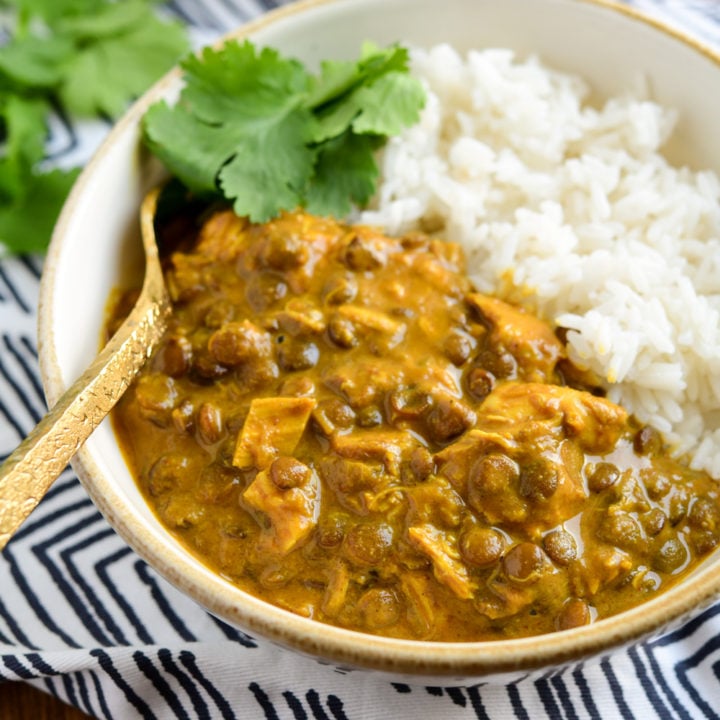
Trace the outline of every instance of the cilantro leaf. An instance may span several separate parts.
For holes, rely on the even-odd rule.
[[[51,88],[61,79],[65,63],[73,51],[73,44],[69,39],[62,37],[53,37],[45,38],[30,35],[15,39],[0,48],[0,72],[17,84],[29,88]]]
[[[292,209],[301,204],[303,190],[312,175],[315,162],[316,151],[308,146],[304,140],[298,142],[298,138],[306,138],[308,122],[301,111],[278,116],[277,121],[266,125],[258,131],[236,139],[236,155],[220,170],[219,181],[225,197],[234,201],[234,210],[239,215],[248,215],[251,219],[264,220],[276,215],[281,209]]]
[[[162,21],[146,7],[135,23],[115,35],[106,35],[87,41],[64,66],[64,75],[60,83],[59,94],[66,108],[72,113],[79,115],[91,115],[97,112],[106,114],[112,117],[122,113],[128,100],[140,95],[155,80],[171,68],[186,48],[187,43],[184,30],[179,25]],[[112,17],[123,22],[116,12]]]
[[[242,43],[231,41],[218,51],[207,47],[200,57],[192,55],[182,62],[181,66],[185,73],[186,86],[182,93],[182,102],[201,120],[208,123],[227,123],[234,113],[240,113],[239,121],[244,123],[261,122],[266,118],[289,111],[303,100],[307,92],[310,79],[302,65],[296,61],[282,58],[276,50],[267,48],[257,51],[249,41]]]
[[[147,20],[149,8],[145,0],[125,0],[121,3],[116,2],[100,4],[93,13],[76,13],[67,14],[54,23],[54,30],[68,37],[96,40],[100,38],[118,34],[129,30],[139,23]]]
[[[229,138],[215,126],[202,123],[183,105],[178,105],[172,108],[162,101],[151,106],[143,117],[144,142],[149,149],[191,190],[201,195],[216,193],[218,168],[222,167],[233,152],[234,138]],[[192,143],[188,144],[188,138],[192,138]]]
[[[186,32],[179,24],[163,21],[154,13],[152,0],[0,0],[4,24],[11,37],[0,49],[0,245],[7,251],[20,253],[44,250],[61,207],[79,170],[42,170],[41,165],[47,136],[48,116],[61,102],[72,115],[119,115],[128,103],[175,63],[188,46]]]
[[[79,168],[67,172],[57,169],[46,173],[32,173],[26,183],[23,194],[12,202],[0,204],[0,243],[10,251],[18,253],[43,252],[47,247],[55,222],[65,200],[79,172]]]
[[[374,193],[379,172],[374,156],[374,151],[383,143],[381,138],[368,135],[356,135],[348,131],[342,136],[329,141],[323,148],[319,155],[315,175],[308,186],[306,208],[314,214],[345,216],[351,209],[351,201],[361,206],[366,205]]]
[[[407,49],[400,47],[382,49],[371,43],[364,43],[361,58],[357,63],[337,62],[326,62],[322,64],[321,76],[317,78],[309,101],[316,110],[320,122],[313,141],[321,142],[340,135],[352,125],[355,132],[372,133],[389,136],[396,134],[405,126],[417,122],[420,110],[424,103],[424,93],[420,84],[407,74],[409,60]],[[389,99],[394,105],[399,102],[405,113],[404,117],[392,110],[394,119],[390,121],[385,120],[382,113],[375,112],[375,108]],[[388,97],[388,92],[401,77],[407,83],[396,90],[406,94],[397,98]],[[359,125],[355,125],[356,117],[370,109],[372,115]]]
[[[6,139],[0,164],[0,243],[12,252],[31,252],[42,251],[47,247],[57,215],[79,171],[66,172],[59,170],[44,172],[37,170],[37,165],[43,156],[46,133],[47,102],[43,99],[10,95],[0,98],[0,115],[4,123]]]
[[[408,73],[409,57],[407,50],[399,45],[388,48],[381,48],[370,42],[365,42],[362,47],[360,60],[356,62],[342,61],[325,61],[321,63],[321,74],[313,79],[312,91],[307,103],[312,107],[317,109],[340,99],[346,94],[364,84],[368,84],[387,72]]]
[[[106,0],[4,0],[0,5],[15,7],[22,18],[33,17],[38,17],[48,22],[71,15],[90,14],[94,13],[100,5],[104,4]]]
[[[32,169],[43,157],[45,139],[47,131],[46,122],[47,104],[41,99],[24,98],[14,94],[0,99],[0,113],[7,138],[0,161],[0,199],[7,202],[22,196],[27,178],[31,175]]]
[[[295,207],[300,203],[302,190],[312,176],[316,152],[308,146],[314,124],[312,113],[302,105],[308,86],[308,76],[298,62],[281,59],[275,50],[265,49],[257,53],[249,42],[241,43],[232,41],[221,51],[206,49],[200,58],[190,57],[181,65],[186,72],[186,84],[177,107],[170,109],[163,103],[150,108],[143,121],[146,143],[187,186],[203,193],[221,189],[227,199],[234,200],[236,212],[258,220],[267,219],[284,207]]]
[[[233,202],[235,212],[260,222],[300,205],[325,214],[346,215],[352,202],[365,205],[375,190],[378,172],[373,153],[387,138],[418,119],[425,95],[419,82],[408,75],[408,51],[398,47],[383,49],[367,42],[357,62],[328,61],[322,64],[320,76],[312,76],[297,60],[284,58],[274,49],[256,50],[252,43],[232,41],[219,50],[206,50],[201,56],[188,58],[183,64],[185,85],[174,108],[162,102],[150,107],[143,119],[144,142],[184,184],[200,193],[217,192]]]
[[[207,48],[200,58],[190,57],[181,64],[188,77],[179,104],[172,108],[161,102],[150,108],[143,120],[146,141],[151,150],[190,188],[201,193],[215,192],[222,187],[228,200],[238,198],[238,211],[258,218],[274,211],[269,207],[258,211],[256,204],[261,201],[258,192],[267,193],[278,202],[297,204],[300,198],[290,187],[302,188],[312,174],[315,153],[304,145],[313,121],[311,113],[300,104],[307,86],[307,77],[299,64],[281,60],[276,52],[266,49],[256,55],[253,45],[231,42],[222,53]],[[304,142],[296,143],[299,136]]]
[[[352,124],[353,131],[360,134],[368,133],[391,136],[399,134],[405,126],[418,122],[424,95],[422,88],[412,77],[398,72],[391,72],[380,77],[372,84],[359,89],[354,93],[353,100],[357,105],[359,112]]]

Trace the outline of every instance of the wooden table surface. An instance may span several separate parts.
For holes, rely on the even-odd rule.
[[[24,682],[9,682],[0,682],[0,720],[88,720],[89,716],[61,702],[49,694],[36,689]]]

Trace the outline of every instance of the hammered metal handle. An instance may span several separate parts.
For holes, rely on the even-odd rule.
[[[163,278],[154,231],[154,219],[159,189],[154,189],[143,201],[141,212],[141,229],[146,262],[142,291],[132,312],[81,377],[63,394],[55,405],[0,467],[0,550],[4,547],[78,450],[113,407],[147,359],[164,332],[170,312],[170,302]]]

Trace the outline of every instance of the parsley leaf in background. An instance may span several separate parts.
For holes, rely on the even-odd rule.
[[[379,172],[373,154],[389,137],[417,121],[426,96],[419,82],[408,74],[408,53],[401,46],[382,49],[367,42],[357,62],[323,62],[319,76],[312,76],[297,60],[285,58],[268,47],[258,51],[251,43],[231,41],[219,50],[206,49],[201,57],[189,57],[182,65],[185,83],[178,102],[172,107],[162,100],[151,107],[143,118],[144,142],[189,189],[199,194],[219,194],[232,201],[235,213],[263,222],[283,211],[302,206],[313,212],[344,216],[354,203],[365,205],[374,192]]]
[[[122,113],[128,104],[174,64],[188,48],[186,30],[177,23],[164,21],[155,13],[153,0],[0,0],[0,16],[5,42],[0,48],[0,246],[12,253],[41,252],[47,247],[55,221],[79,170],[46,169],[42,163],[50,113],[61,112],[76,118],[103,115],[113,118]]]

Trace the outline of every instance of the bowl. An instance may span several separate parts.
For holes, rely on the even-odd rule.
[[[448,41],[461,51],[492,46],[512,48],[521,58],[535,53],[549,66],[583,76],[600,99],[624,92],[630,74],[644,73],[655,100],[681,113],[673,145],[667,151],[673,161],[720,171],[720,57],[693,40],[622,5],[600,0],[391,0],[307,0],[275,10],[230,35],[275,47],[314,66],[323,58],[354,58],[366,38],[382,44],[400,41],[422,47]],[[314,622],[258,600],[225,581],[184,550],[163,528],[143,498],[127,468],[109,421],[103,422],[77,454],[72,464],[90,497],[122,538],[161,575],[219,618],[256,636],[327,663],[376,671],[400,680],[449,685],[503,680],[604,655],[670,628],[720,595],[720,550],[716,552],[682,583],[641,606],[596,623],[555,634],[496,642],[432,643],[376,637]],[[139,99],[116,125],[77,182],[63,210],[53,236],[42,279],[39,312],[40,362],[48,401],[52,405],[97,353],[109,291],[142,272],[137,212],[144,193],[165,175],[161,166],[141,147],[139,125],[143,112],[157,99],[177,97],[181,76],[174,70]]]

